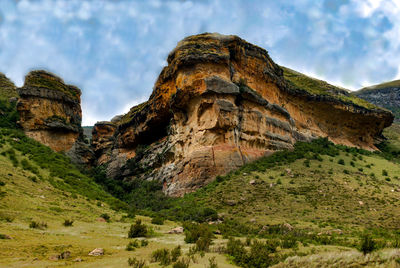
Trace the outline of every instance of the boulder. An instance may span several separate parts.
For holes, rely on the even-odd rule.
[[[184,228],[182,227],[177,227],[175,228],[174,228],[169,231],[168,230],[168,234],[180,234],[184,232]]]
[[[88,255],[91,256],[99,256],[104,255],[104,249],[102,248],[95,248],[95,249],[91,251]]]

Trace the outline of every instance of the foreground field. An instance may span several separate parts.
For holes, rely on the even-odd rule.
[[[181,245],[183,253],[187,252],[190,245],[185,243],[183,234],[165,234],[171,229],[180,225],[174,222],[166,221],[164,225],[154,225],[150,223],[151,218],[138,216],[147,225],[154,229],[154,237],[147,238],[149,244],[132,252],[125,249],[127,245],[132,239],[127,238],[128,230],[134,219],[126,217],[126,214],[114,211],[105,203],[58,190],[47,182],[39,180],[35,182],[30,179],[34,174],[12,166],[6,157],[0,155],[0,181],[4,184],[1,188],[0,219],[0,234],[8,236],[12,239],[0,239],[0,267],[44,267],[63,266],[86,267],[128,267],[128,259],[133,256],[147,260],[148,265],[158,267],[157,263],[150,263],[151,252],[159,248],[171,248]],[[220,267],[231,267],[224,256],[208,252],[204,257],[197,256],[197,263],[192,263],[192,267],[204,267],[210,257],[216,256]],[[103,248],[105,252],[104,256],[87,256],[94,248]],[[28,227],[32,221],[47,224],[47,228],[39,229]],[[66,251],[70,251],[70,257],[58,260],[57,256]],[[63,226],[65,219],[73,220],[73,225],[68,227]],[[101,216],[105,214],[110,215],[110,222],[106,222]],[[215,244],[223,241],[216,239]]]
[[[139,197],[127,205],[104,191],[94,180],[69,164],[62,155],[52,153],[42,146],[14,131],[3,131],[0,142],[0,267],[51,267],[60,266],[83,267],[129,267],[128,260],[134,258],[149,267],[160,267],[160,260],[154,260],[154,252],[161,249],[172,250],[181,247],[181,256],[175,261],[162,266],[177,267],[277,267],[400,267],[400,234],[398,230],[400,214],[400,167],[397,157],[399,135],[396,127],[387,130],[388,140],[385,153],[377,154],[334,145],[321,139],[311,144],[299,144],[295,151],[282,153],[252,163],[215,181],[203,189],[179,199],[166,199],[154,200],[139,210],[137,202],[146,198],[160,196],[156,187],[154,192],[147,192],[151,187],[135,190]],[[128,238],[130,228],[139,218],[149,229],[146,237]],[[197,232],[200,238],[212,243],[203,250],[193,250],[203,244],[185,242],[191,232]],[[362,254],[362,239],[367,235],[374,245]],[[185,226],[185,233],[167,234],[170,230],[179,226]],[[88,256],[96,248],[104,248],[104,256]],[[130,252],[126,249],[130,242],[138,244]],[[188,260],[186,266],[177,266],[178,260]],[[129,207],[136,207],[135,213],[149,216],[133,215]],[[161,218],[161,224],[152,224],[154,218]],[[184,220],[204,222],[192,225]],[[68,226],[68,221],[72,221],[72,226]]]

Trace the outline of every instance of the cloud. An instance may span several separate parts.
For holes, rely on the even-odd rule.
[[[400,3],[394,0],[377,1],[369,0],[326,0],[322,1],[300,0],[267,1],[193,0],[142,1],[112,0],[34,0],[2,0],[0,8],[0,69],[20,86],[26,73],[32,69],[45,68],[61,76],[66,82],[78,85],[83,91],[82,103],[84,125],[90,125],[100,120],[110,120],[114,115],[127,112],[132,105],[147,99],[170,51],[175,47],[177,42],[186,36],[208,31],[239,35],[248,41],[267,49],[276,62],[317,77],[351,89],[400,77],[400,28],[395,26],[400,25]]]

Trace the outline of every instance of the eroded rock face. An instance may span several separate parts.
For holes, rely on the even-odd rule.
[[[119,120],[115,129],[104,125],[96,130],[95,148],[101,163],[108,163],[109,176],[127,179],[137,177],[144,179],[163,181],[164,192],[175,197],[193,191],[214,179],[216,175],[223,174],[248,162],[278,150],[291,149],[296,141],[308,141],[318,137],[329,137],[333,142],[372,150],[376,149],[374,143],[380,136],[383,128],[392,124],[393,115],[377,108],[370,109],[330,96],[315,95],[299,88],[293,87],[284,78],[282,69],[272,61],[267,52],[263,49],[248,43],[236,36],[225,36],[217,34],[203,34],[186,38],[168,55],[168,66],[163,69],[155,85],[154,91],[148,101],[132,108],[130,112]]]
[[[26,135],[48,146],[58,152],[66,152],[73,157],[73,161],[78,163],[85,164],[90,163],[93,159],[93,154],[88,146],[83,143],[81,121],[82,115],[80,103],[81,92],[77,87],[65,84],[62,79],[46,71],[32,71],[26,75],[23,87],[17,90],[20,97],[17,106],[20,116],[19,124],[23,129]]]

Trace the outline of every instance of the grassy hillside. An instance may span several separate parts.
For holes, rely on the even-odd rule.
[[[370,91],[382,89],[389,88],[395,88],[400,87],[400,80],[394,80],[392,81],[386,82],[379,84],[363,88],[361,90],[357,91],[357,94],[364,93]]]
[[[7,100],[10,98],[19,96],[18,95],[16,89],[16,87],[12,81],[7,78],[4,74],[0,73],[0,100]]]
[[[293,89],[300,90],[304,91],[312,95],[323,95],[331,97],[337,99],[346,103],[354,104],[368,109],[376,109],[377,107],[370,103],[351,94],[348,90],[338,87],[332,85],[324,81],[313,78],[310,77],[286,67],[280,66],[283,70],[284,78]]]

